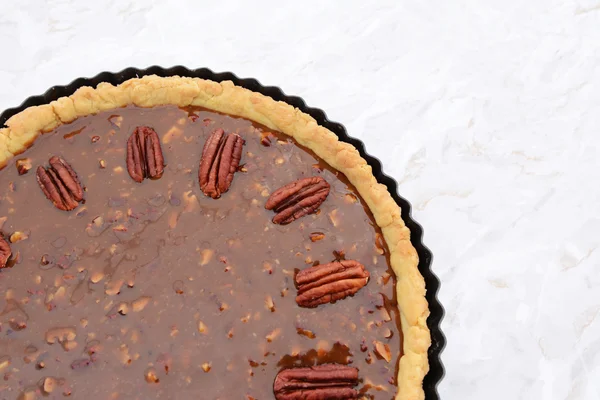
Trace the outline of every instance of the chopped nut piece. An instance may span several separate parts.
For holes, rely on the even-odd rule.
[[[109,296],[113,296],[119,294],[123,283],[123,280],[116,280],[114,281],[110,281],[106,283],[105,289],[105,293],[109,295]]]
[[[281,329],[279,328],[277,328],[273,330],[273,331],[266,335],[266,339],[269,343],[276,339],[280,334],[281,333]]]
[[[4,369],[10,365],[11,361],[11,360],[10,356],[4,356],[0,357],[0,371]]]
[[[347,193],[346,195],[345,193],[344,199],[347,203],[352,204],[357,202],[358,200],[357,196],[351,193]]]
[[[173,337],[177,336],[179,333],[179,331],[177,327],[176,326],[172,326],[171,329],[170,336]]]
[[[385,360],[388,364],[391,360],[391,353],[390,349],[388,345],[376,340],[372,343],[374,344],[375,353]]]
[[[310,234],[310,238],[312,242],[316,242],[321,240],[325,238],[325,234],[321,232],[314,232]]]
[[[122,315],[126,315],[128,313],[129,307],[127,303],[123,302],[122,302],[118,305],[117,309],[118,313]]]
[[[27,326],[26,321],[20,319],[18,320],[14,319],[16,318],[11,318],[9,321],[9,325],[12,329],[16,331],[20,331],[26,328]]]
[[[64,347],[65,351],[71,351],[77,347],[77,342],[73,341],[68,341],[63,344],[63,349]]]
[[[267,295],[265,301],[266,308],[270,310],[271,312],[275,312],[275,305],[271,296],[269,295]]]
[[[183,130],[177,126],[173,126],[163,135],[162,142],[163,144],[167,144],[171,142],[172,140],[177,139],[180,137],[183,132]]]
[[[90,277],[90,281],[95,284],[101,281],[104,277],[104,273],[100,271],[96,271],[92,273]]]
[[[227,242],[227,243],[230,248],[234,248],[237,249],[242,247],[242,242],[240,239],[236,238],[234,239],[229,239]]]
[[[392,320],[392,318],[389,313],[386,307],[381,307],[379,310],[381,315],[382,315],[383,320],[387,322]]]
[[[196,195],[194,195],[192,191],[188,191],[183,194],[184,204],[184,212],[193,212],[199,210],[200,206],[198,199]]]
[[[268,137],[264,136],[261,139],[261,144],[266,147],[270,147],[271,145],[270,139]]]
[[[172,285],[174,292],[180,295],[184,294],[185,290],[184,291],[185,287],[183,281],[180,280],[176,280]]]
[[[173,211],[169,216],[168,222],[169,224],[169,228],[174,230],[177,225],[179,217],[181,213],[180,211]]]
[[[202,364],[201,367],[202,368],[204,372],[208,373],[209,372],[211,368],[211,364],[206,362]]]
[[[24,232],[18,231],[12,234],[9,239],[11,243],[15,243],[20,241],[25,240],[29,238],[29,231]]]
[[[332,224],[334,227],[338,227],[339,223],[338,209],[335,209],[328,213],[328,215],[329,219]]]
[[[198,332],[202,334],[205,334],[207,331],[207,326],[201,321],[199,321],[198,326]]]
[[[382,276],[382,281],[383,285],[387,285],[387,284],[390,280],[392,276],[392,275],[386,272]]]
[[[76,331],[74,327],[62,327],[58,328],[51,329],[46,332],[45,339],[48,344],[53,344],[57,342],[62,342],[71,341],[76,338]]]
[[[52,393],[55,389],[57,385],[57,381],[55,378],[51,377],[47,377],[45,378],[44,378],[42,387],[44,392],[48,394]]]
[[[27,391],[22,393],[18,398],[18,400],[34,400],[36,399],[36,395],[35,391],[29,390]]]
[[[132,308],[134,312],[139,312],[143,310],[149,302],[151,298],[147,296],[142,296],[132,302]]]
[[[333,252],[334,258],[335,256],[336,261],[340,261],[345,260],[345,251],[343,250],[334,250]]]
[[[23,175],[27,173],[32,167],[31,159],[27,158],[16,159],[16,167],[19,175]]]
[[[361,341],[360,347],[360,351],[362,352],[366,352],[368,350],[368,346],[367,346],[365,338],[363,337]]]
[[[263,263],[263,271],[269,274],[272,274],[273,272],[273,267],[271,263],[266,261],[264,262]]]
[[[297,332],[299,335],[307,337],[311,339],[315,339],[316,337],[316,336],[312,331],[297,327]]]
[[[156,370],[154,368],[150,367],[145,371],[144,375],[146,382],[151,383],[158,383],[159,381]]]
[[[116,128],[120,128],[123,118],[123,116],[119,115],[111,115],[108,119],[109,122]]]
[[[265,131],[266,132],[261,132],[261,144],[266,147],[270,147],[271,145],[271,138],[276,139],[275,135],[271,132]]]
[[[382,234],[378,232],[376,234],[375,246],[377,253],[381,255],[385,254],[385,245]]]

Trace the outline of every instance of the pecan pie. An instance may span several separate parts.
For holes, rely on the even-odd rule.
[[[423,400],[422,380],[428,369],[427,352],[430,342],[424,281],[417,268],[418,259],[398,207],[384,186],[378,183],[358,151],[294,107],[232,84],[192,78],[147,76],[115,86],[103,82],[96,88],[84,87],[47,105],[32,107],[10,118],[0,132],[0,246],[0,388],[1,399],[73,398],[78,399],[390,399]]]

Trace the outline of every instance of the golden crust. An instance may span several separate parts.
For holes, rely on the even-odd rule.
[[[6,122],[6,128],[0,130],[0,166],[4,166],[13,157],[28,148],[40,133],[49,131],[64,123],[70,122],[79,117],[132,104],[143,107],[171,104],[182,106],[194,105],[249,119],[293,137],[301,144],[309,148],[334,168],[345,174],[358,191],[369,207],[382,231],[390,251],[391,266],[397,277],[397,295],[404,341],[403,346],[404,353],[399,362],[398,387],[397,400],[420,400],[424,398],[422,386],[423,379],[428,370],[427,351],[430,345],[430,334],[426,324],[429,310],[425,295],[425,282],[418,269],[418,256],[410,241],[410,232],[401,218],[400,209],[383,184],[378,183],[372,173],[371,168],[354,147],[338,140],[335,134],[320,125],[310,116],[288,104],[235,85],[230,81],[217,82],[195,78],[146,76],[126,81],[117,87],[107,83],[100,83],[97,88],[83,87],[70,96],[61,98],[47,105],[31,107],[12,117]]]

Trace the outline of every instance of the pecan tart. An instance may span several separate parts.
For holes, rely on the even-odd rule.
[[[1,398],[154,399],[422,399],[430,335],[425,322],[429,314],[424,281],[417,268],[418,258],[396,203],[356,149],[294,107],[232,84],[194,78],[145,76],[115,86],[103,82],[96,88],[86,87],[49,104],[29,108],[9,119],[0,131],[0,292],[0,348]]]

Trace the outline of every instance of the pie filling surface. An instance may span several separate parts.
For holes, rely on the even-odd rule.
[[[153,399],[301,399],[351,398],[390,399],[395,396],[402,336],[395,294],[395,277],[390,268],[386,243],[366,206],[346,178],[288,137],[243,119],[196,108],[130,106],[81,118],[41,136],[35,144],[1,171],[0,223],[10,254],[0,274],[0,398]]]

